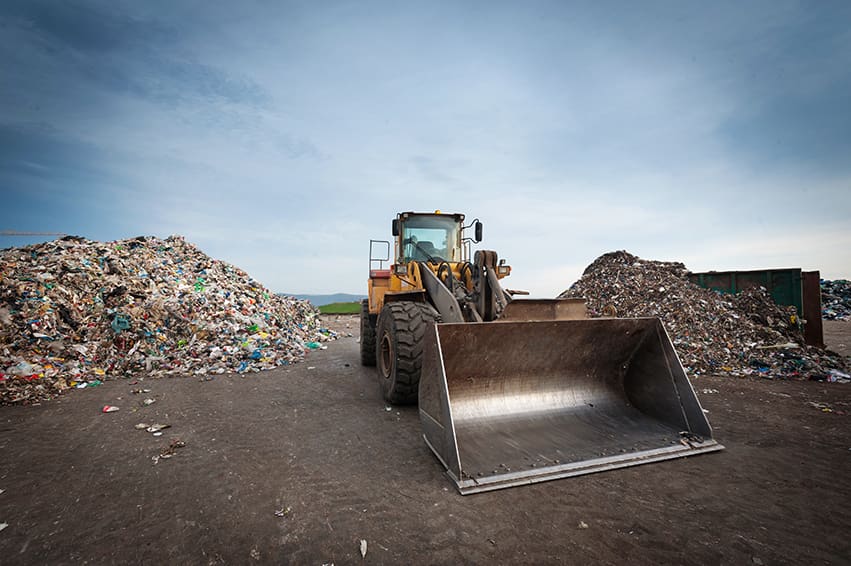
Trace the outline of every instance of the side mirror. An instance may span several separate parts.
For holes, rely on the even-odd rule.
[[[475,237],[474,239],[476,243],[478,243],[482,241],[482,236],[483,226],[481,222],[477,220],[474,226],[475,233]]]
[[[399,219],[397,218],[392,221],[392,234],[394,237],[398,236],[400,232],[400,228]]]

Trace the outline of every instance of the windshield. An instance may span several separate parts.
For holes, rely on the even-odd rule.
[[[412,216],[403,221],[402,246],[403,261],[426,261],[431,258],[444,261],[457,262],[461,260],[460,237],[460,225],[453,216],[432,216]]]

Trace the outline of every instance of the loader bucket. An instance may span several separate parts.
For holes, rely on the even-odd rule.
[[[660,320],[653,318],[637,319],[599,319],[522,322],[436,324],[426,333],[419,393],[419,406],[425,441],[443,464],[462,495],[720,450],[696,396]]]

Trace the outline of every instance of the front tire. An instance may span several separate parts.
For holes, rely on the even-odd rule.
[[[385,400],[392,404],[416,404],[418,396],[418,387],[421,373],[424,336],[429,327],[438,320],[438,314],[430,304],[404,301],[385,304],[378,319],[376,355],[382,392]]]

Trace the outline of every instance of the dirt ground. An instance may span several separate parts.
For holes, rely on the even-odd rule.
[[[823,320],[824,330],[825,346],[830,349],[843,355],[851,357],[851,321],[827,320]]]
[[[851,564],[851,384],[702,377],[693,382],[719,441],[727,447],[722,452],[475,495],[459,496],[422,440],[416,408],[388,408],[381,400],[374,369],[359,366],[356,319],[343,318],[327,322],[353,334],[309,355],[304,363],[262,374],[220,376],[205,382],[196,377],[111,382],[32,407],[0,407],[0,525],[0,561],[4,564],[535,564]],[[851,344],[851,323],[827,324],[829,345]],[[160,438],[134,427],[141,422],[171,424]],[[153,460],[176,439],[185,443],[170,459]],[[119,412],[102,414],[105,404],[120,406]],[[365,560],[360,556],[360,540],[368,541]],[[137,388],[152,389],[149,394],[131,394]],[[143,407],[144,396],[157,401]]]

